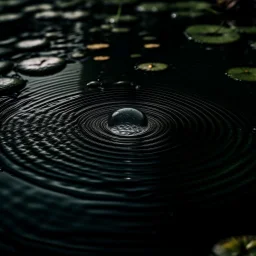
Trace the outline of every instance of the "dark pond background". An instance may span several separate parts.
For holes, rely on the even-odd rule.
[[[0,60],[11,61],[13,67],[1,74],[0,85],[5,77],[26,80],[26,86],[21,88],[13,87],[10,94],[3,90],[0,95],[0,248],[3,253],[54,253],[58,255],[79,255],[139,253],[143,255],[157,255],[166,253],[209,255],[214,244],[223,238],[235,235],[255,234],[255,167],[256,93],[255,82],[245,82],[233,80],[226,75],[228,69],[239,66],[253,67],[255,63],[255,51],[250,45],[256,39],[255,34],[243,35],[236,43],[221,45],[203,45],[188,39],[183,32],[191,24],[239,24],[253,25],[253,19],[249,17],[217,15],[208,10],[203,10],[203,15],[197,18],[174,17],[175,9],[151,13],[142,13],[135,10],[141,1],[123,5],[122,14],[136,15],[137,21],[108,25],[106,18],[117,13],[118,5],[110,5],[108,1],[74,1],[69,5],[62,4],[68,1],[0,1]],[[145,133],[137,137],[124,137],[113,134],[108,127],[108,118],[114,111],[126,107],[139,109],[148,117],[148,126]],[[18,64],[25,59],[48,56],[62,58],[66,63],[50,75],[24,73]],[[142,63],[163,63],[169,66],[163,71],[143,71],[137,68]],[[47,43],[20,49],[17,42],[34,39],[46,39]],[[109,44],[108,49],[90,50],[87,46],[95,43]],[[127,33],[113,32],[114,27],[131,28]],[[19,13],[20,17],[1,18],[6,13]],[[97,61],[96,56],[108,56],[108,60]],[[88,12],[82,14],[66,13],[75,10]],[[146,48],[145,44],[153,44],[156,48]],[[54,13],[40,14],[44,9]],[[25,7],[37,4],[36,9]],[[50,5],[38,7],[42,2]]]

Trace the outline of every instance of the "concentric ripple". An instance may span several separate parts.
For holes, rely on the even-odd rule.
[[[252,136],[249,124],[241,118],[228,111],[203,100],[177,93],[165,87],[155,85],[135,91],[129,87],[112,86],[103,91],[87,91],[82,87],[87,85],[79,76],[79,68],[76,63],[73,69],[71,64],[65,70],[51,77],[35,78],[27,86],[16,101],[0,98],[1,115],[0,138],[0,159],[5,171],[1,174],[0,185],[0,200],[9,203],[0,205],[0,210],[3,214],[0,223],[6,230],[14,230],[16,234],[29,240],[72,251],[104,251],[108,250],[121,251],[125,248],[134,249],[156,247],[155,230],[165,222],[161,220],[167,209],[172,209],[174,205],[199,205],[203,206],[216,205],[229,201],[229,196],[243,192],[249,183],[254,182],[255,154],[252,144]],[[120,136],[112,132],[108,126],[109,115],[117,110],[127,108],[138,109],[147,116],[147,126],[143,132],[135,136]],[[119,241],[117,249],[114,236]],[[63,233],[73,235],[62,236]]]
[[[158,86],[142,89],[136,92],[136,99],[131,99],[129,89],[121,88],[111,88],[104,92],[92,91],[85,95],[78,90],[77,80],[69,76],[60,77],[58,83],[50,80],[45,80],[43,87],[40,82],[31,86],[31,93],[33,100],[25,104],[22,101],[5,109],[4,121],[1,126],[1,137],[2,152],[1,159],[13,167],[10,171],[28,180],[58,191],[84,197],[91,193],[89,188],[95,183],[94,189],[102,191],[108,182],[118,183],[125,178],[127,170],[130,177],[140,181],[140,186],[144,187],[146,181],[156,184],[164,180],[167,185],[171,197],[177,192],[185,194],[188,200],[200,201],[207,196],[207,201],[213,196],[221,195],[233,190],[249,182],[248,177],[253,156],[251,146],[252,137],[247,123],[239,117],[226,110],[205,101],[176,93]],[[129,107],[140,109],[147,117],[148,121],[147,128],[143,133],[133,137],[119,136],[111,131],[108,126],[108,118],[110,114],[119,109]],[[118,185],[114,190],[123,190]],[[112,189],[106,193],[113,193]]]

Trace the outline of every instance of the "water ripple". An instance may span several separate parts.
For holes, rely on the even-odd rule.
[[[126,227],[134,234],[138,234],[138,230],[154,230],[150,218],[159,217],[159,209],[177,204],[187,203],[205,205],[217,203],[219,199],[237,191],[253,181],[253,170],[255,166],[255,156],[252,146],[252,135],[247,121],[227,110],[198,98],[181,94],[161,86],[141,87],[132,98],[129,88],[112,87],[102,92],[83,90],[82,85],[86,86],[86,82],[81,81],[77,71],[71,69],[49,78],[36,79],[28,85],[28,89],[22,94],[20,99],[11,104],[6,99],[0,102],[2,123],[0,128],[1,154],[0,158],[11,175],[36,186],[30,187],[25,183],[17,187],[1,182],[7,193],[0,192],[0,197],[10,201],[9,205],[2,207],[6,213],[4,226],[10,228],[15,224],[10,222],[12,218],[20,221],[36,215],[40,209],[40,220],[31,221],[30,225],[38,227],[32,232],[22,225],[20,233],[26,230],[26,235],[52,243],[86,249],[95,237],[85,239],[77,234],[84,232],[91,235],[104,228],[113,234],[123,233]],[[112,133],[108,127],[108,117],[114,110],[127,107],[139,109],[146,114],[148,121],[147,129],[143,133],[133,137],[122,137]],[[73,234],[73,238],[68,241],[59,237],[52,240],[39,235],[41,231],[57,233],[62,231],[64,222],[69,224],[67,228]],[[26,208],[20,208],[20,214],[15,217],[9,214],[14,201],[13,194],[18,192],[20,198],[26,197],[28,204]],[[51,219],[43,218],[42,212],[52,208]],[[99,235],[96,240],[105,244],[111,242],[105,237],[102,242]],[[111,227],[101,224],[106,221],[111,222]],[[143,241],[137,239],[134,243],[142,245]],[[128,240],[118,240],[125,246]],[[16,202],[15,208],[23,203]],[[29,95],[29,100],[24,96]],[[136,216],[132,222],[132,216]]]

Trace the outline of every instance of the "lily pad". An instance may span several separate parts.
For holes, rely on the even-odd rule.
[[[256,236],[241,236],[237,237],[232,237],[224,240],[214,245],[213,250],[212,250],[214,255],[219,256],[223,256],[242,255],[252,255],[250,256],[256,255]]]
[[[106,19],[106,22],[114,24],[113,23],[123,22],[121,23],[132,23],[136,21],[137,19],[137,17],[132,15],[122,15],[118,16],[114,15],[116,16],[111,16]]]
[[[20,62],[17,66],[18,71],[21,73],[32,76],[40,76],[53,74],[61,70],[65,67],[66,63],[65,60],[57,57],[35,57],[33,58],[27,59]]]
[[[191,11],[181,11],[173,12],[171,15],[171,16],[173,19],[180,18],[195,18],[200,17],[204,15],[205,15],[205,13],[201,11],[196,11],[198,10],[194,11],[195,10]]]
[[[61,13],[56,11],[50,10],[46,11],[44,11],[36,13],[34,17],[36,18],[34,19],[40,20],[44,20],[48,21],[57,19],[61,17]]]
[[[142,55],[138,53],[134,53],[129,56],[132,58],[140,58]]]
[[[0,25],[2,24],[6,24],[10,22],[17,22],[23,18],[23,15],[22,14],[14,13],[3,13],[5,14],[1,14],[0,17]]]
[[[114,33],[126,33],[130,32],[130,29],[128,28],[120,27],[116,27],[112,29],[111,32]]]
[[[83,59],[87,57],[87,52],[83,50],[76,50],[71,53],[71,58],[76,59]]]
[[[91,44],[87,45],[87,49],[92,50],[100,50],[109,48],[111,46],[107,43],[93,43],[95,44]]]
[[[185,34],[191,39],[195,41],[200,43],[213,44],[226,44],[235,42],[239,40],[240,39],[240,35],[233,29],[222,26],[216,25],[194,25],[189,27],[185,30]]]
[[[249,27],[243,26],[245,27],[237,27],[238,32],[244,34],[256,34],[256,26],[247,26]]]
[[[80,10],[76,10],[78,11],[70,11],[64,12],[62,13],[62,17],[67,20],[74,21],[78,21],[83,20],[87,18],[88,18],[89,14],[89,12]]]
[[[41,49],[47,47],[49,44],[48,40],[43,38],[39,38],[37,39],[31,39],[23,40],[17,43],[16,42],[15,48],[21,51],[32,51]]]
[[[146,2],[137,6],[136,10],[139,12],[150,12],[152,13],[165,12],[169,10],[169,4],[165,2]]]
[[[168,67],[168,65],[164,63],[161,63],[153,62],[151,63],[142,63],[137,66],[136,69],[144,71],[153,72],[166,70]]]
[[[170,8],[175,9],[187,9],[200,10],[204,10],[210,8],[211,8],[211,4],[203,1],[188,1],[186,2],[178,2],[171,4],[170,3]]]
[[[41,11],[47,11],[52,9],[54,7],[50,4],[36,4],[34,5],[30,5],[25,7],[23,10],[25,13],[30,13],[28,14],[35,13]]]
[[[70,0],[68,1],[58,0],[56,1],[56,5],[58,8],[65,9],[72,8],[84,2],[82,1],[84,0]]]
[[[133,4],[137,2],[137,0],[105,0],[104,3],[104,4],[111,5],[116,5],[123,4],[121,5]]]
[[[248,67],[236,67],[228,70],[226,74],[231,78],[235,80],[241,81],[256,82],[256,68]]]
[[[22,79],[9,77],[1,77],[0,80],[0,96],[6,96],[11,95],[23,89],[26,85],[26,81]]]

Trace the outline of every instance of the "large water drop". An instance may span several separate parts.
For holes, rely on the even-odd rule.
[[[148,124],[148,120],[145,114],[142,112],[136,109],[132,108],[123,108],[113,112],[109,117],[108,122],[108,126],[111,132],[117,135],[122,136],[134,136],[139,135],[145,132],[147,128]]]

